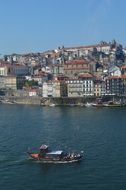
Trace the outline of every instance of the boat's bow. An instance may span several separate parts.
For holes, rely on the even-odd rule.
[[[29,151],[27,152],[30,157],[36,160],[39,160],[39,153],[30,153]]]

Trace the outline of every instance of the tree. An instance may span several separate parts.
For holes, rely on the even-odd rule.
[[[7,59],[7,55],[4,55],[4,61],[7,61],[8,57]]]
[[[24,86],[28,88],[30,87],[37,86],[38,86],[38,82],[33,80],[30,81],[26,80]]]
[[[123,62],[124,62],[124,58],[125,59],[122,45],[118,45],[116,49],[116,54],[115,52],[116,58],[116,60],[119,61],[119,60]]]

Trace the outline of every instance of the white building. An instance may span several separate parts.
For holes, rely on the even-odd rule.
[[[55,80],[53,81],[44,82],[42,86],[42,93],[43,91],[42,96],[45,97],[60,97],[61,95],[60,86],[60,82]]]
[[[94,84],[92,79],[84,79],[83,82],[83,96],[93,96],[94,94]]]
[[[94,79],[92,75],[88,73],[86,73],[82,75],[81,74],[80,78],[83,82],[83,96],[94,96]]]
[[[9,65],[0,65],[0,76],[7,76],[10,70],[10,69]]]
[[[110,76],[119,76],[117,77],[121,76],[121,69],[120,68],[116,66],[113,66],[109,68],[108,72]]]
[[[48,81],[50,82],[44,82],[42,86],[42,92],[43,90],[42,95],[44,97],[53,97],[53,85],[52,81]]]
[[[72,80],[67,80],[66,83],[67,83],[67,87],[68,97],[82,97],[83,95],[83,81],[82,80],[74,79],[70,79]]]
[[[94,82],[93,78],[91,74],[86,73],[82,75],[78,78],[80,79],[75,79],[67,80],[67,85],[68,97],[75,97],[94,96]]]

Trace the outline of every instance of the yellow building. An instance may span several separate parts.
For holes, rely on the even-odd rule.
[[[6,88],[10,89],[14,89],[15,91],[17,88],[17,81],[16,76],[6,76],[5,79],[5,84]]]

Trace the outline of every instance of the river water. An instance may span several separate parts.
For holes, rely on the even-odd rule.
[[[1,104],[0,107],[0,189],[3,190],[53,190],[51,189],[60,190],[126,190],[126,108],[94,108],[72,107],[44,107],[36,106],[14,105],[5,105]],[[84,158],[80,163],[64,164],[43,164],[31,160],[27,154],[27,149],[30,148],[35,150],[43,143],[50,145],[53,150],[60,149],[77,152],[84,151]]]

